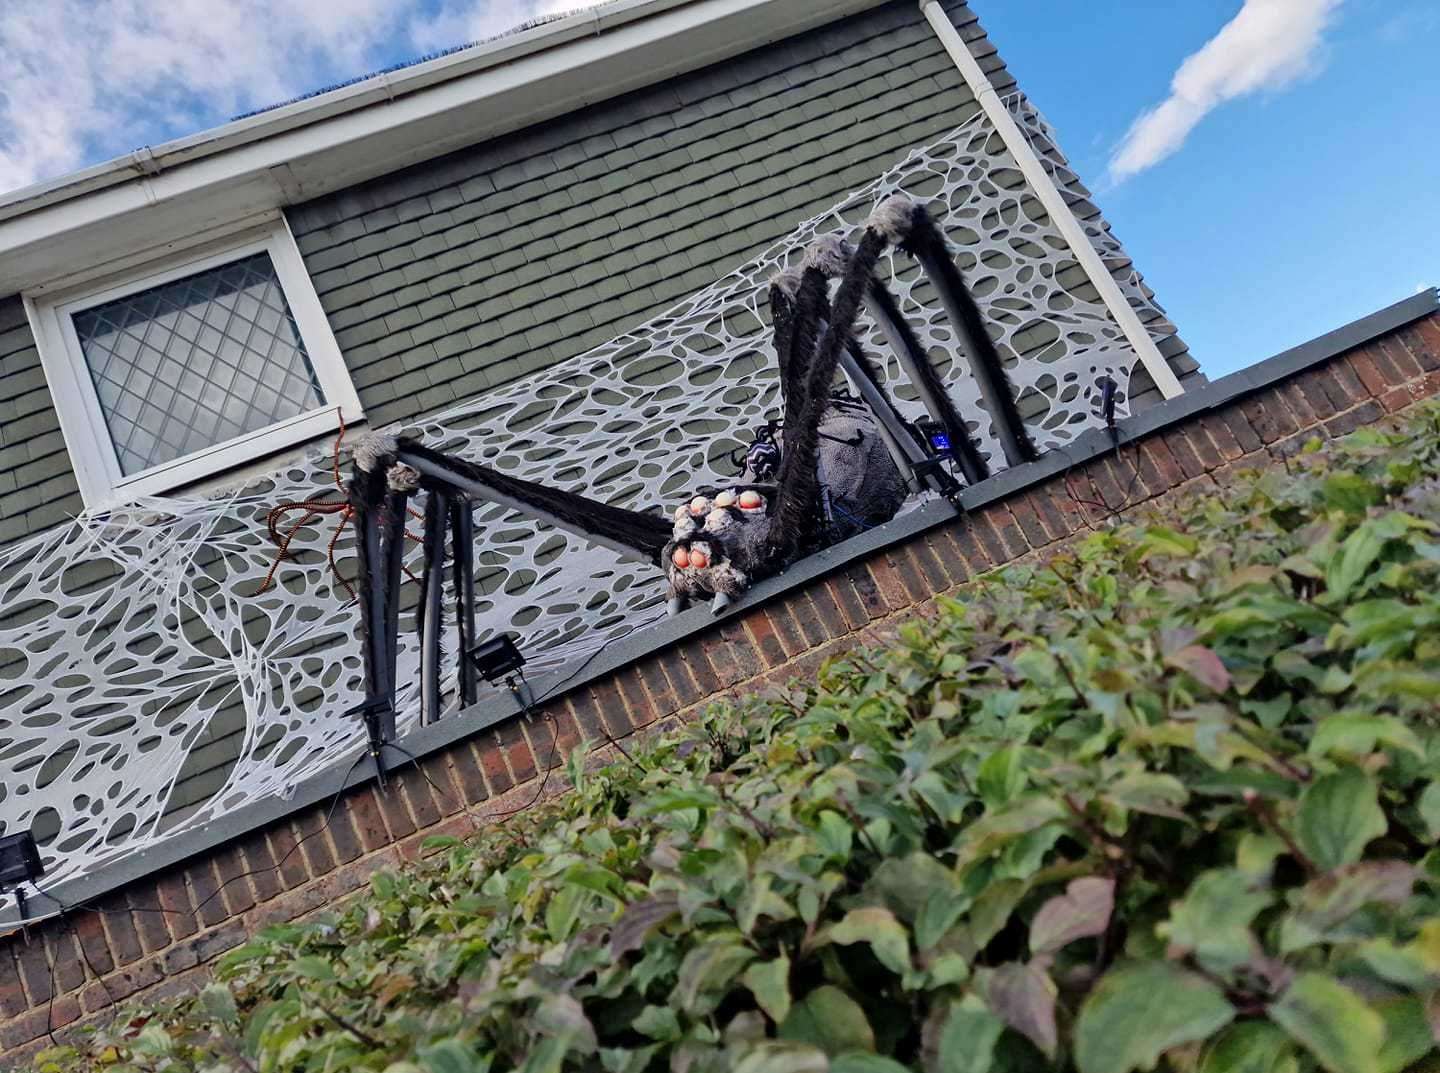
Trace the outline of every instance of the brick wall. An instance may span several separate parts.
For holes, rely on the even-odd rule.
[[[1132,507],[1187,489],[1221,487],[1236,469],[1268,465],[1295,452],[1313,436],[1339,436],[1440,391],[1440,314],[1433,314],[1242,397],[1177,422],[1140,440],[1138,455],[1099,458],[831,573],[547,703],[535,717],[513,720],[399,770],[384,796],[372,784],[345,796],[326,828],[324,806],[311,809],[178,867],[108,895],[92,908],[34,927],[28,941],[16,934],[0,940],[0,1054],[15,1063],[82,1023],[109,1015],[108,1006],[130,998],[154,999],[197,987],[206,978],[206,963],[268,923],[289,920],[330,904],[365,884],[369,874],[419,856],[423,840],[434,833],[465,834],[478,822],[528,805],[541,789],[558,793],[561,779],[544,780],[543,769],[583,740],[619,739],[686,717],[714,699],[813,674],[820,661],[855,644],[880,642],[901,621],[979,573],[1046,548],[1107,517],[1094,495],[1117,507],[1128,494]]]

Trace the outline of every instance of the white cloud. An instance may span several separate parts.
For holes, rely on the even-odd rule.
[[[1138,116],[1109,163],[1110,179],[1118,182],[1158,163],[1177,151],[1197,124],[1215,108],[1228,101],[1264,89],[1279,90],[1316,69],[1325,31],[1339,8],[1341,0],[1245,0],[1241,9],[1211,40],[1184,60],[1173,78],[1169,98]]]
[[[254,0],[222,3],[209,0],[41,0],[5,5],[0,38],[0,191],[12,190],[150,144],[216,125],[234,114],[270,104],[423,52],[494,35],[538,14],[584,5],[546,0],[441,0],[440,6],[420,0]]]

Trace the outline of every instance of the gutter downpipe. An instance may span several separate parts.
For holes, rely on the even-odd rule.
[[[1063,237],[1163,397],[1167,399],[1183,394],[1183,388],[1101,259],[1069,205],[1042,164],[938,0],[919,0],[919,7],[967,85],[1017,163],[1026,180]]]

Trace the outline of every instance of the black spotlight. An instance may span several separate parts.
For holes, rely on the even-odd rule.
[[[44,869],[33,834],[26,831],[13,835],[0,837],[0,892],[10,891],[14,894],[18,914],[22,921],[26,916],[26,898],[21,884],[32,883],[43,874]]]
[[[492,684],[520,670],[526,662],[525,658],[508,635],[502,634],[481,643],[470,651],[470,658],[478,673],[488,682]]]
[[[31,882],[40,877],[44,871],[36,842],[32,834],[28,831],[12,835],[0,837],[0,888],[13,888],[22,883]]]

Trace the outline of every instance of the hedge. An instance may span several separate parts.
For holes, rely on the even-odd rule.
[[[40,1070],[464,1073],[499,1071],[942,1073],[1125,1072],[1156,1067],[1205,1073],[1386,1073],[1435,1064],[1440,1015],[1440,630],[1440,406],[1424,405],[1391,430],[1367,430],[1293,458],[1285,469],[1230,479],[1222,493],[1188,498],[1160,520],[1102,525],[1042,563],[986,576],[899,630],[893,644],[829,663],[809,688],[725,705],[595,771],[578,752],[566,765],[573,792],[464,841],[437,838],[425,863],[383,875],[337,912],[267,929],[214,965],[214,982],[198,995],[123,1016],[37,1058]]]

